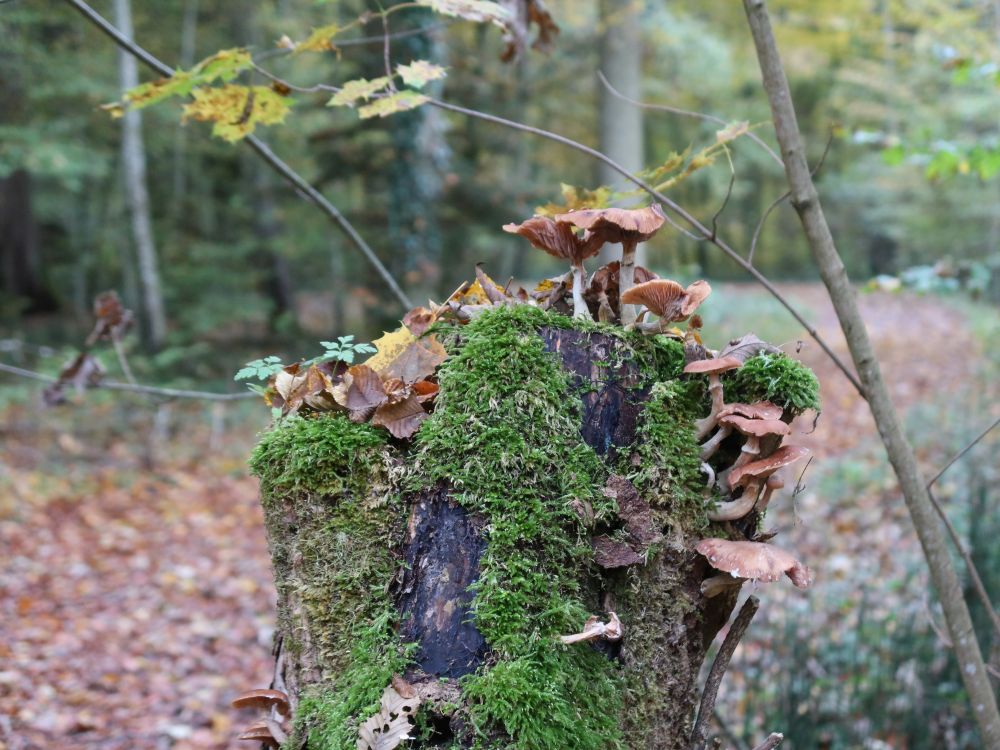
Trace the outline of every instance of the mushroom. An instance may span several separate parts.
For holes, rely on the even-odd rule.
[[[654,279],[634,286],[620,295],[623,307],[626,303],[644,305],[660,319],[654,323],[643,323],[638,326],[642,332],[654,334],[666,332],[669,323],[683,321],[690,317],[711,292],[711,286],[702,279],[689,285],[686,289],[676,282],[668,279]]]
[[[266,721],[261,720],[252,724],[243,731],[238,737],[238,740],[253,741],[265,744],[271,748],[276,748],[280,747],[280,742],[273,735]]]
[[[748,495],[756,497],[765,481],[780,469],[797,461],[810,453],[808,448],[790,445],[781,447],[767,457],[753,462],[734,467],[728,475],[728,484],[733,488],[744,486],[744,497]],[[770,493],[765,493],[765,497],[757,507],[762,510],[770,498]]]
[[[588,618],[582,632],[565,636],[559,636],[559,640],[564,644],[569,644],[603,638],[610,641],[616,641],[621,639],[624,627],[614,611],[610,611],[608,623],[602,623],[596,615]]]
[[[609,243],[622,243],[622,257],[619,274],[620,291],[622,296],[634,286],[635,253],[638,243],[649,239],[665,224],[666,218],[658,203],[641,209],[630,209],[614,208],[577,210],[557,215],[555,219],[586,230],[585,237]],[[622,303],[620,314],[623,325],[629,325],[635,322],[636,312],[633,306]]]
[[[573,286],[574,318],[590,318],[589,310],[584,299],[585,271],[583,262],[586,258],[596,255],[605,241],[596,235],[583,239],[575,233],[571,224],[563,221],[555,221],[549,217],[535,216],[519,224],[507,224],[503,226],[504,231],[525,237],[534,246],[552,255],[570,261],[573,277]]]
[[[762,513],[766,510],[773,492],[784,487],[785,483],[777,474],[773,474],[766,479],[764,487],[764,493],[755,506],[758,511]]]
[[[719,412],[718,417],[732,415],[736,415],[756,419],[779,419],[783,416],[784,410],[780,407],[768,401],[761,401],[751,405],[737,402],[726,404]]]
[[[718,415],[724,406],[723,393],[723,387],[720,376],[722,373],[741,367],[743,362],[735,357],[723,357],[719,358],[700,360],[689,363],[682,371],[687,374],[707,374],[709,383],[709,391],[712,401],[710,414],[705,418],[696,421],[696,437],[699,442],[709,434],[718,422]]]
[[[598,307],[598,319],[603,322],[618,321],[620,306],[620,288],[619,283],[620,261],[612,261],[596,270],[591,277],[588,287],[585,292],[585,298],[589,305]],[[634,272],[634,283],[641,283],[658,278],[656,274],[641,266],[636,266]]]
[[[286,717],[290,715],[290,704],[287,696],[283,691],[268,689],[257,689],[243,693],[232,700],[231,705],[236,709],[249,708],[254,708],[268,710],[273,706],[281,714]]]
[[[736,579],[770,582],[778,580],[782,574],[786,575],[796,587],[805,589],[810,585],[812,579],[811,572],[790,553],[772,545],[758,542],[742,541],[731,541],[715,538],[708,538],[700,541],[696,546],[696,551],[706,557],[712,566]],[[716,582],[707,587],[713,590],[719,588]]]
[[[761,438],[774,435],[779,436],[787,435],[790,431],[789,425],[778,419],[756,419],[733,415],[728,415],[719,418],[719,425],[733,428],[746,437],[741,453],[731,468],[735,469],[748,463],[760,453],[760,442]]]

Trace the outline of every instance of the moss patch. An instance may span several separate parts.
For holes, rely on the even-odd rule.
[[[305,643],[294,641],[284,644],[293,657],[306,647],[314,652],[325,682],[312,686],[302,697],[295,720],[295,737],[309,737],[310,747],[334,750],[354,750],[359,722],[378,709],[380,697],[392,674],[404,670],[408,654],[395,637],[396,609],[388,590],[399,564],[392,547],[401,539],[406,507],[391,490],[388,476],[391,458],[384,433],[368,425],[355,425],[341,415],[320,414],[310,417],[285,419],[262,437],[251,458],[251,469],[260,478],[279,599],[279,623],[289,639],[302,632],[322,640]]]
[[[753,403],[757,401],[766,400],[791,411],[797,415],[809,409],[820,410],[819,382],[811,369],[787,355],[764,353],[748,359],[742,367],[723,376],[724,391],[727,402]]]

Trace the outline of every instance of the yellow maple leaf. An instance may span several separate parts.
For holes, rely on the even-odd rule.
[[[257,125],[269,125],[283,122],[290,108],[291,100],[282,96],[267,86],[244,86],[232,84],[220,87],[194,89],[192,93],[194,101],[184,107],[184,119],[213,122],[213,135],[234,142],[252,133]]]
[[[400,112],[414,109],[427,102],[429,98],[414,91],[400,91],[378,99],[368,104],[358,108],[360,118],[365,119],[377,116],[384,117]]]
[[[343,30],[338,24],[330,24],[313,29],[309,36],[301,42],[295,44],[293,48],[293,54],[297,54],[308,51],[319,52],[331,51],[337,49],[329,40]]]

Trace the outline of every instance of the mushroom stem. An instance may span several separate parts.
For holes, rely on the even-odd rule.
[[[635,257],[638,240],[625,238],[622,242],[622,258],[619,270],[619,292],[621,296],[634,286]],[[623,325],[629,325],[635,322],[637,315],[636,305],[621,304],[620,316]]]
[[[759,442],[760,440],[759,436],[749,435],[741,450],[740,455],[730,468],[735,469],[750,462],[760,454]]]
[[[760,513],[764,513],[767,507],[773,492],[778,489],[784,487],[784,483],[777,475],[773,475],[766,480],[764,487],[764,493],[756,504],[755,509]]]
[[[708,511],[707,515],[709,520],[714,521],[728,521],[737,520],[747,515],[753,510],[757,497],[755,492],[744,491],[740,498],[730,501],[717,503],[715,509]]]
[[[704,462],[716,452],[723,441],[731,434],[732,428],[724,425],[718,428],[717,432],[713,435],[711,439],[702,444],[701,449],[700,457]]]
[[[590,319],[591,316],[584,297],[585,271],[582,262],[572,264],[573,286],[572,290],[573,296],[574,318],[583,318]]]
[[[724,405],[723,385],[719,373],[711,373],[707,375],[709,383],[708,388],[711,399],[711,407],[710,414],[705,418],[696,421],[696,437],[699,441],[709,434],[718,422],[718,414],[722,409]]]
[[[737,577],[727,573],[709,577],[702,582],[700,588],[702,594],[707,598],[712,598],[722,593],[730,588],[740,586],[748,579],[740,577]]]
[[[707,476],[706,487],[710,488],[714,485],[716,476],[714,470],[707,462],[703,461],[701,464],[701,471]]]

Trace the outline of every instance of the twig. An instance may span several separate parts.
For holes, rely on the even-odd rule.
[[[266,143],[252,134],[242,140],[301,194],[303,198],[311,202],[332,220],[349,240],[364,256],[404,307],[408,309],[414,306],[412,302],[374,252],[343,214],[316,189],[275,154]],[[169,77],[175,73],[172,69],[150,53],[125,36],[114,26],[82,0],[64,0],[117,44],[160,75]]]
[[[713,720],[726,738],[737,750],[746,750],[746,744],[738,738],[722,717],[717,708],[712,711]]]
[[[693,118],[724,126],[728,124],[724,119],[709,114],[686,110],[668,105],[648,103],[633,99],[623,94],[612,85],[604,75],[602,71],[597,72],[599,79],[612,95],[634,106],[645,109],[662,111]],[[782,160],[767,143],[754,133],[748,130],[747,137],[760,146],[779,166],[783,166]]]
[[[753,750],[772,750],[782,744],[784,739],[784,735],[780,733],[773,733],[760,744],[756,746]]]
[[[111,339],[116,356],[127,382],[134,385],[137,382],[132,372],[125,353],[123,345],[119,336],[112,332]]]
[[[678,227],[682,233],[697,240],[706,239],[720,249],[764,287],[798,321],[855,388],[862,398],[867,398],[858,378],[840,359],[815,329],[764,275],[724,241],[717,237],[712,237],[711,231],[678,204],[627,170],[605,154],[560,134],[468,108],[431,98],[428,103],[441,109],[486,121],[555,141],[587,155],[605,164],[656,199],[698,232],[699,236],[694,236],[688,231]],[[676,222],[670,221],[673,226],[677,227]]]
[[[970,442],[956,454],[928,481],[927,486],[929,490],[951,467],[954,464],[970,451],[992,431],[1000,425],[1000,418],[998,418],[982,431]]]
[[[751,595],[743,605],[732,623],[714,660],[707,677],[696,721],[691,736],[690,750],[705,750],[709,722],[713,712],[718,691],[725,672],[740,640],[759,608],[759,599]]]
[[[888,457],[897,477],[952,638],[962,680],[980,732],[980,744],[984,747],[1000,747],[1000,713],[956,569],[949,554],[948,545],[913,451],[894,406],[852,287],[828,224],[806,160],[790,89],[764,0],[743,0],[744,5],[772,115],[794,207],[838,318]]]
[[[260,398],[256,394],[249,392],[231,393],[227,394],[142,385],[135,383],[124,383],[113,381],[103,381],[88,387],[160,396],[168,398],[177,398],[219,401],[229,401],[253,398]],[[0,363],[0,371],[26,378],[48,383],[58,382],[59,378],[10,365]]]
[[[747,262],[751,264],[754,262],[754,256],[759,236],[767,219],[773,210],[781,203],[790,197],[790,191],[786,191],[771,203],[765,211],[758,223],[753,235],[747,258]]]
[[[708,241],[717,237],[717,221],[727,206],[731,197],[736,177],[735,170],[731,155],[728,148],[723,146],[731,172],[726,194],[722,203],[713,216],[711,222],[711,238],[703,238]]]

